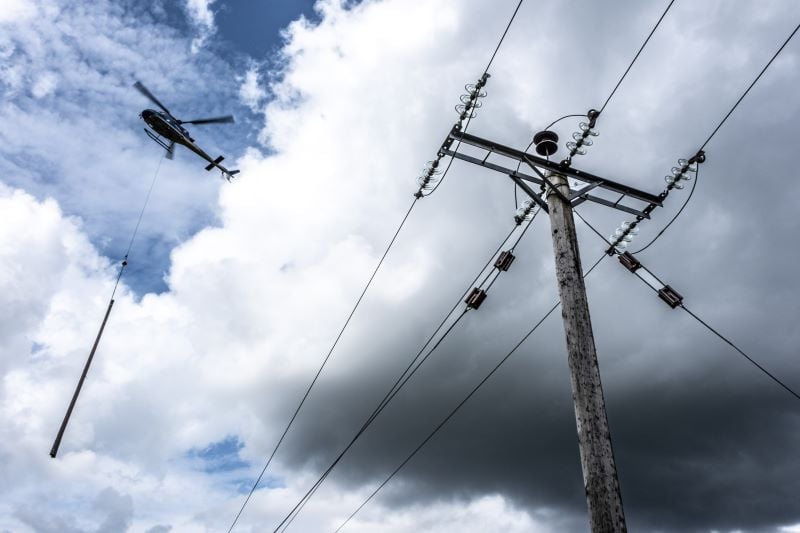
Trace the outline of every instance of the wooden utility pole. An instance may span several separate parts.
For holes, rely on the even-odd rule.
[[[648,218],[653,209],[662,205],[663,195],[657,195],[573,167],[571,162],[573,155],[585,153],[582,147],[591,145],[590,137],[597,135],[593,125],[600,112],[590,109],[587,115],[588,122],[579,124],[580,131],[573,133],[574,142],[567,143],[570,153],[569,157],[561,162],[551,161],[550,157],[558,150],[558,135],[546,130],[534,134],[532,145],[536,144],[536,156],[453,128],[441,149],[443,154],[504,174],[550,217],[557,276],[567,347],[583,477],[592,533],[627,533],[609,430],[585,289],[572,210],[576,206],[588,201],[636,216],[637,221]],[[494,154],[519,163],[516,169],[489,160]],[[453,142],[472,147],[476,153],[466,154],[450,148]],[[546,201],[530,185],[541,187],[547,194]],[[533,170],[535,175],[519,172],[522,164]],[[569,187],[567,177],[576,180],[575,189]]]
[[[553,173],[548,178],[553,187],[547,191],[547,200],[555,258],[556,270],[567,347],[583,477],[592,533],[618,533],[627,531],[606,412],[584,282],[571,203],[567,199],[570,193],[566,177]]]

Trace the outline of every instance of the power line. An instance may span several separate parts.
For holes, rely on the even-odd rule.
[[[432,194],[441,184],[448,172],[454,159],[451,158],[441,177],[436,185],[426,194],[422,193],[423,188],[421,187],[388,247],[373,273],[331,348],[306,392],[271,454],[230,527],[228,533],[232,531],[243,511],[256,489],[279,447],[297,416],[305,401],[331,355],[335,347],[367,290],[384,259],[418,199]],[[517,5],[509,21],[494,50],[475,93],[475,100],[480,97],[480,89],[488,77],[488,71],[498,52],[524,0],[520,0]],[[467,120],[463,130],[466,131],[474,115],[472,108],[468,107],[466,116]],[[460,141],[454,150],[458,152]]]
[[[519,1],[510,19],[509,20],[505,29],[499,40],[497,45],[485,69],[484,68],[484,73],[487,73],[497,54],[512,24],[524,0],[519,0]]]
[[[695,191],[699,177],[699,166],[698,164],[694,179],[691,189],[684,202],[678,211],[660,231],[656,235],[652,240],[638,250],[631,252],[634,255],[644,251],[657,241],[663,234],[675,221],[682,213],[690,201]]]
[[[800,400],[800,395],[760,364],[742,350],[730,340],[702,319],[695,313],[691,311],[681,302],[679,306],[712,333],[729,345],[758,369],[767,376],[797,399]],[[634,275],[654,292],[658,293],[658,290],[645,280],[638,272],[634,271]],[[662,281],[649,269],[643,265],[639,265],[660,283],[665,286],[666,284]]]
[[[800,28],[800,24],[798,24],[788,37],[772,56],[759,73],[731,108],[725,115],[702,145],[697,153],[701,154],[706,146],[716,134],[738,106],[749,92],[755,85]],[[636,251],[630,253],[637,254],[648,248],[655,243],[666,230],[678,217],[683,211],[688,204],[693,195],[697,185],[697,172],[696,170],[695,180],[687,198],[679,210],[665,226],[648,244]]]
[[[524,0],[519,1],[508,22],[483,72],[481,79],[484,83],[489,76],[488,72],[509,30],[515,19]],[[429,196],[435,192],[444,180],[452,165],[454,157],[451,157],[438,182],[425,196]],[[468,110],[469,111],[463,131],[466,132],[474,115],[472,111]],[[460,140],[453,151],[457,153],[461,145]],[[480,87],[477,89],[480,91]]]
[[[401,221],[383,254],[377,264],[330,348],[323,360],[314,377],[305,392],[288,423],[258,476],[236,516],[228,529],[228,533],[232,531],[274,457],[294,422],[337,345],[364,297],[371,284],[405,224],[419,197],[415,197]]]
[[[748,355],[731,341],[691,311],[681,302],[678,306],[682,308],[686,312],[710,331],[733,348],[767,376],[795,397],[800,400],[800,395]],[[669,286],[653,272],[645,266],[638,262],[637,269],[642,268],[664,287]],[[588,225],[605,243],[610,244],[608,240],[587,221],[581,215],[574,211],[584,223]],[[658,294],[659,290],[646,281],[636,270],[631,270],[633,274],[652,290]]]
[[[521,339],[465,397],[456,406],[389,475],[359,506],[334,532],[337,533],[342,530],[357,513],[408,463],[476,393],[539,327],[560,305],[560,302],[556,302],[544,315]],[[602,261],[607,256],[604,254],[584,273],[583,277],[586,278]]]
[[[501,37],[497,47],[492,55],[486,70],[484,71],[484,75],[481,80],[485,82],[488,75],[488,70],[496,54],[512,23],[522,3],[522,0],[520,0],[502,36]],[[609,97],[603,107],[607,104],[611,97],[617,89],[628,72],[636,60],[652,34],[660,23],[666,13],[666,11],[656,25],[656,28],[653,28],[650,35],[640,49],[636,56],[627,69],[619,81]],[[466,123],[466,127],[468,127],[471,121],[473,114],[470,106],[467,106],[466,111],[467,111],[467,115],[462,114],[462,120],[466,116],[468,117]],[[471,91],[471,97],[470,102],[475,101],[480,91],[480,87],[478,87],[478,91]],[[444,174],[447,174],[452,164],[453,159],[451,159],[448,164],[447,168],[445,170]],[[442,179],[433,187],[433,191],[431,193],[437,189],[441,185]],[[459,148],[460,148],[461,140],[459,140],[455,150],[456,154]],[[489,286],[494,283],[493,279]],[[669,5],[666,10],[669,11]],[[671,7],[672,2],[670,2]],[[488,280],[488,276],[486,279]],[[516,188],[515,193],[516,195]],[[496,281],[496,276],[495,279]],[[423,361],[424,363],[424,358]]]
[[[573,209],[573,213],[597,235],[601,239],[607,244],[611,244],[606,237],[583,217],[577,210],[578,209]]]
[[[591,109],[586,114],[589,123],[581,123],[581,131],[576,132],[573,136],[575,142],[570,141],[566,144],[569,151],[568,157],[562,161],[562,165],[570,166],[575,155],[583,155],[587,153],[584,147],[590,146],[593,144],[588,137],[599,134],[594,129],[597,120],[604,110],[620,86],[655,32],[675,1],[671,0],[666,8],[653,27],[615,86],[599,110]]]
[[[360,437],[434,352],[469,310],[468,306],[446,330],[424,357],[422,355],[456,309],[495,257],[508,241],[519,226],[515,226],[503,240],[474,278],[468,285],[466,290],[457,300],[455,304],[446,314],[435,330],[396,380],[352,439],[314,484],[278,525],[274,531],[286,530],[299,514],[316,491],[345,455]],[[511,250],[515,248],[531,225],[536,215],[527,224],[514,243]],[[499,269],[497,275],[485,290],[487,292],[499,275]],[[489,275],[478,285],[479,289],[485,284]],[[491,269],[489,276],[493,273],[495,269]]]
[[[703,144],[700,149],[702,150],[715,135],[722,126],[757,82],[793,37],[800,28],[800,24],[799,23],[778,49],[737,101],[716,127]]]
[[[730,340],[723,335],[694,313],[687,308],[683,303],[679,306],[701,324],[711,332],[730,346],[751,363],[767,376],[783,388],[797,399],[800,400],[800,395],[748,355]]]
[[[606,100],[598,112],[602,113],[609,102],[635,63],[641,53],[673,4],[675,0],[671,0],[662,14],[641,46]]]
[[[380,489],[387,484],[390,479],[419,451],[435,434],[450,418],[455,412],[451,412],[451,414],[438,426],[434,430],[412,453],[409,457],[407,457],[405,461],[391,474],[367,499],[367,500],[360,505],[353,514],[350,515],[345,521],[336,531],[340,531],[353,517],[363,507],[371,498],[375,496]],[[672,5],[674,0],[669,3],[669,4],[659,20],[656,25],[648,36],[645,42],[637,53],[633,60],[614,89],[609,97],[603,105],[601,111],[604,109],[628,72],[638,57],[644,47],[647,43],[657,27],[668,11]],[[715,330],[708,325],[697,317],[691,311],[690,314],[699,320],[704,325],[717,335],[728,343],[748,359],[752,363],[769,375],[773,379],[779,383],[785,388],[790,391],[793,395],[797,396],[797,394],[795,393],[771,374],[769,373],[749,357],[731,342],[725,338]],[[682,212],[688,203],[695,189],[697,182],[697,174],[695,177],[695,182],[686,201],[680,209],[676,215],[661,231],[652,242],[646,246],[648,246],[664,233],[666,230]],[[604,242],[609,243],[595,228],[579,215],[580,218],[596,233],[597,233]],[[726,116],[717,128],[712,135],[713,136],[722,124],[733,111],[733,108]],[[464,402],[468,400],[471,395],[471,393],[464,401],[456,407],[456,411],[462,406]],[[744,96],[744,94],[734,106],[734,109],[742,99]],[[770,61],[770,64],[774,60],[774,56]],[[708,140],[703,144],[703,148],[708,141]],[[752,86],[758,78],[750,85]],[[554,308],[549,312],[551,313],[555,308]],[[479,386],[483,383],[484,382],[480,382]],[[763,74],[763,70],[759,76]],[[748,91],[751,89],[748,87]],[[689,311],[684,307],[685,310]],[[778,53],[781,51],[779,49]],[[602,256],[601,258],[601,259],[605,256]],[[746,91],[745,94],[748,92]],[[516,194],[516,188],[515,191]]]
[[[469,309],[465,309],[445,331],[422,360],[405,377],[401,375],[400,379],[380,402],[378,406],[368,418],[356,434],[326,470],[300,500],[275,528],[274,533],[282,529],[285,531],[289,524],[296,518],[319,487],[339,463],[344,456],[377,417],[382,412],[427,359],[439,346],[467,313]]]

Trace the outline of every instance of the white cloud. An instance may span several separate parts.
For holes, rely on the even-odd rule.
[[[261,104],[268,94],[262,84],[261,76],[257,65],[253,65],[246,71],[239,90],[239,96],[242,101],[255,112],[260,111]]]
[[[36,13],[36,8],[34,4],[25,0],[5,0],[0,7],[0,24],[14,22],[24,21],[31,18]]]
[[[238,162],[243,179],[220,190],[217,225],[205,227],[172,251],[165,293],[136,297],[124,285],[56,462],[46,455],[105,308],[116,269],[89,241],[86,227],[101,217],[113,220],[131,202],[135,212],[154,165],[141,154],[153,153],[123,117],[147,104],[129,88],[131,69],[147,80],[179,80],[182,85],[202,87],[209,67],[157,52],[181,43],[157,25],[134,26],[97,7],[89,21],[73,14],[51,33],[19,30],[5,47],[11,60],[2,77],[11,91],[29,92],[44,102],[56,87],[69,95],[65,107],[43,108],[35,101],[5,100],[0,111],[4,161],[14,171],[13,187],[0,186],[0,457],[5,468],[0,476],[0,530],[51,529],[92,531],[106,523],[112,529],[188,532],[225,529],[243,500],[240,493],[274,442],[412,198],[414,179],[456,118],[452,108],[464,84],[477,78],[514,2],[498,6],[480,2],[386,0],[344,9],[335,1],[320,3],[323,19],[318,27],[301,21],[289,27],[282,73],[269,91],[277,97],[268,103],[256,69],[249,69],[238,91],[245,104],[265,110],[264,137],[275,151],[266,155],[251,147]],[[464,279],[512,224],[511,190],[502,179],[457,163],[438,194],[419,203],[324,376],[309,406],[327,414],[303,423],[322,428],[350,403],[367,410],[372,376],[384,377],[419,337],[431,329],[431,318],[463,289]],[[519,146],[533,128],[604,93],[595,82],[554,88],[551,80],[574,61],[583,69],[595,68],[586,51],[531,69],[537,51],[553,50],[550,35],[525,31],[543,14],[527,12],[509,35],[488,87],[489,95],[473,127],[481,133]],[[352,524],[353,531],[561,531],[561,513],[518,509],[504,495],[484,495],[408,505],[376,500]],[[525,329],[535,298],[551,298],[554,292],[551,273],[536,275],[549,261],[547,235],[531,231],[518,263],[529,269],[511,271],[506,299],[491,297],[486,306],[519,303],[505,314],[484,314],[468,332],[457,370],[464,375],[486,359],[489,326]],[[306,441],[287,445],[274,464],[275,488],[259,490],[243,517],[243,528],[276,522],[314,480],[320,463],[347,435],[347,427],[326,432],[312,457],[294,461],[292,451],[310,446]],[[152,235],[176,233],[196,205],[214,203],[217,187],[177,162],[163,175],[147,217]],[[354,509],[383,472],[371,469],[360,478],[331,480],[298,521],[308,532],[328,529]],[[662,118],[656,102],[673,100],[664,83],[648,75],[639,80],[649,98],[609,114],[602,138],[623,139],[628,148],[646,128],[630,117]],[[245,445],[234,457],[252,462],[251,468],[209,473],[196,452],[234,436]],[[738,210],[716,204],[705,210],[717,226],[701,233],[720,247],[731,241]],[[604,156],[601,139],[595,164],[601,169],[634,168],[653,153]],[[680,68],[692,79],[704,58],[686,64],[683,47],[655,62],[659,71]],[[201,33],[215,30],[211,2],[189,1],[186,6]],[[73,184],[60,205],[35,187],[37,180]],[[617,321],[616,313],[597,313],[598,323]],[[615,69],[600,61],[598,80]],[[628,43],[613,49],[613,66]],[[619,373],[607,380],[626,390]]]
[[[191,45],[192,53],[197,53],[203,46],[208,38],[214,34],[216,30],[213,11],[211,10],[211,6],[216,0],[186,0],[185,7],[191,23],[195,26],[198,32],[198,36],[193,39]]]
[[[415,506],[400,512],[393,512],[388,509],[379,507],[365,512],[364,516],[356,518],[348,524],[347,530],[355,533],[375,531],[390,533],[399,533],[411,531],[423,531],[427,533],[454,533],[468,531],[500,531],[512,533],[517,532],[535,533],[553,531],[552,524],[540,523],[538,518],[515,508],[500,495],[488,495],[468,502],[438,503],[422,506]],[[542,518],[553,520],[550,512],[542,511]]]
[[[35,98],[43,98],[53,93],[57,86],[57,77],[54,73],[46,72],[38,76],[32,87],[32,93]]]

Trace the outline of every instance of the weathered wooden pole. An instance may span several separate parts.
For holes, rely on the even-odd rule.
[[[549,179],[553,186],[548,192],[547,199],[555,258],[556,270],[567,347],[583,477],[592,533],[615,533],[627,531],[608,424],[584,282],[571,203],[566,200],[569,194],[569,188],[565,177],[557,174],[550,174]]]
[[[107,309],[82,373],[75,390],[52,447],[50,453],[51,458],[56,457],[62,439],[76,402],[79,395],[95,354],[114,303],[113,297],[109,302]]]

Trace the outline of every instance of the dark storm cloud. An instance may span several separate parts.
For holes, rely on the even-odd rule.
[[[623,498],[632,531],[772,530],[800,521],[796,495],[800,492],[800,404],[682,311],[672,310],[611,258],[587,282]],[[797,206],[800,195],[795,166],[798,44],[794,41],[710,144],[691,205],[659,242],[640,257],[645,264],[684,295],[686,304],[797,390],[800,386],[798,357]],[[560,317],[558,311],[382,493],[381,502],[391,507],[500,492],[527,509],[555,508],[570,518],[569,530],[585,529],[585,506]],[[794,5],[774,2],[763,8],[743,3],[685,4],[678,3],[600,121],[601,138],[577,166],[658,192],[675,159],[692,155],[796,23],[800,13]],[[366,301],[288,441],[279,460],[320,472],[357,428],[409,357],[413,355],[509,224],[511,189],[475,202],[480,180],[500,188],[501,178],[456,164],[450,183],[425,202],[427,209],[452,209],[452,218],[426,233],[441,247],[445,276],[429,280],[425,296],[400,310]],[[329,485],[352,488],[382,480],[540,317],[555,298],[547,220],[541,218],[520,247],[518,262],[496,284],[483,308],[468,315],[425,368],[415,377],[341,464]],[[543,13],[564,55],[538,65],[565,94],[553,99],[564,106],[551,114],[597,106],[624,67],[664,7],[630,2],[587,6],[530,4],[514,29],[541,28]],[[491,83],[486,109],[470,130],[520,147],[531,134],[522,127],[502,131],[489,112],[512,113],[492,106],[492,88],[503,95],[514,80],[498,76]],[[666,206],[644,225],[638,246],[648,241],[686,199],[689,190],[673,192]],[[581,212],[608,235],[624,216],[585,204]],[[585,268],[603,253],[603,244],[578,222]],[[424,221],[413,220],[392,254],[406,253]],[[304,382],[286,387],[284,410],[289,410]],[[497,63],[520,51],[521,37],[508,43]],[[675,46],[695,51],[695,56],[674,57]],[[377,330],[358,325],[366,316]],[[575,125],[567,122],[562,137]]]

